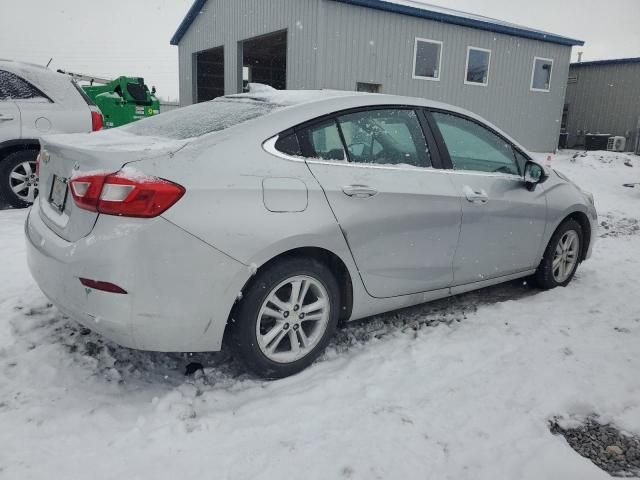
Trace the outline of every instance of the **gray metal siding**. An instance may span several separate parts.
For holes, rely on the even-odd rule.
[[[225,44],[225,87],[228,94],[238,90],[237,70],[237,42],[248,38],[286,28],[288,32],[287,89],[330,88],[354,90],[358,81],[383,84],[383,93],[399,94],[433,99],[460,106],[480,114],[515,137],[525,146],[534,151],[553,151],[557,145],[571,49],[566,46],[526,39],[324,0],[210,0],[180,42],[180,99],[182,104],[192,103],[192,53]],[[437,82],[412,78],[415,37],[444,41],[441,80]],[[489,86],[464,85],[467,46],[474,46],[492,50]],[[550,93],[529,91],[534,56],[554,59]]]
[[[578,137],[578,131],[594,133],[606,133],[614,135],[627,137],[627,150],[633,150],[640,119],[640,63],[631,64],[580,66],[571,67],[571,75],[577,75],[577,82],[568,84],[566,102],[569,106],[567,127],[570,145],[582,145],[582,139]]]
[[[557,145],[571,51],[569,47],[493,33],[459,26],[331,2],[331,8],[326,8],[326,50],[331,53],[327,55],[324,66],[324,87],[353,90],[357,81],[383,84],[383,93],[407,95],[441,101],[465,108],[483,116],[516,138],[527,148],[538,151],[553,151]],[[415,37],[443,41],[441,81],[432,81],[412,78]],[[468,45],[492,50],[488,87],[464,84],[467,49]],[[530,88],[533,60],[536,56],[554,59],[551,92],[531,92]]]
[[[247,39],[280,30],[288,29],[287,80],[287,89],[319,88],[316,79],[315,47],[317,38],[317,22],[318,0],[208,0],[202,10],[179,43],[180,104],[191,104],[193,100],[193,53],[222,45],[225,45],[225,93],[238,93],[238,42]]]

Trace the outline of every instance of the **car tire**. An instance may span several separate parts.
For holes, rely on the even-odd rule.
[[[580,262],[584,237],[581,225],[576,221],[572,219],[566,219],[555,231],[545,251],[541,262],[534,276],[536,284],[541,288],[546,290],[560,286],[565,286],[569,284],[573,278]]]
[[[9,206],[15,208],[22,208],[30,206],[37,196],[38,186],[38,180],[35,176],[35,165],[38,151],[30,149],[28,150],[19,150],[8,155],[0,161],[0,204]],[[25,176],[24,180],[19,180],[12,178],[12,174]],[[24,189],[16,193],[14,188],[24,185]]]
[[[242,362],[252,373],[264,378],[273,379],[286,377],[299,372],[308,366],[323,352],[337,327],[340,308],[340,291],[334,275],[326,265],[316,259],[301,257],[289,257],[275,262],[259,270],[243,293],[242,297],[231,315],[227,342],[236,358]]]

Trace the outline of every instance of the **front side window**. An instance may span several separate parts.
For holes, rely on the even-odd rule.
[[[491,51],[489,50],[472,47],[469,47],[467,53],[467,61],[465,83],[469,84],[486,86],[488,85]]]
[[[50,100],[40,90],[27,81],[8,71],[0,70],[0,100],[38,100],[47,102]]]
[[[536,57],[534,59],[531,86],[531,91],[541,91],[546,92],[550,91],[550,87],[552,75],[553,61],[552,59],[548,59]]]
[[[440,80],[442,52],[442,42],[432,40],[416,38],[414,50],[414,65],[413,78],[417,79],[436,80]]]
[[[502,173],[516,175],[520,175],[520,171],[515,159],[513,148],[508,142],[486,128],[470,120],[450,114],[434,112],[433,117],[443,138],[451,159],[454,169],[459,170]]]
[[[377,109],[338,116],[338,121],[345,141],[350,161],[359,163],[376,164],[409,165],[421,167],[431,167],[431,161],[426,142],[421,126],[416,114],[413,110],[391,109]]]

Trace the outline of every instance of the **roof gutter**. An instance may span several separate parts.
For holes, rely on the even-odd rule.
[[[206,2],[206,0],[195,0],[177,29],[170,41],[170,44],[177,46],[182,38],[196,18],[200,13]]]
[[[428,10],[381,0],[332,0],[338,2],[383,11],[405,15],[492,32],[568,46],[584,46],[584,41],[561,36],[545,32],[520,27],[505,25],[463,16]],[[201,11],[207,0],[195,0],[170,41],[170,45],[178,45],[182,38]]]

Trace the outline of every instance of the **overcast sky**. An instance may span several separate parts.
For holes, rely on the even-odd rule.
[[[143,76],[149,86],[155,85],[160,96],[176,99],[178,95],[177,48],[169,45],[169,41],[193,0],[0,0],[0,57],[45,64],[53,57],[52,67],[109,78],[124,74]],[[573,56],[575,60],[578,51],[584,51],[583,60],[640,56],[640,0],[430,0],[430,3],[492,17],[586,41],[585,47],[574,47]]]

